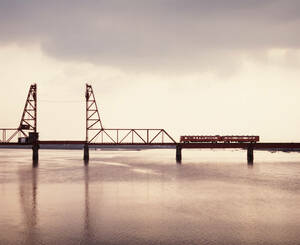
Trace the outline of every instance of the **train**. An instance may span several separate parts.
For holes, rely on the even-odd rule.
[[[239,135],[223,136],[218,135],[210,136],[200,135],[197,135],[193,136],[181,136],[180,139],[180,143],[201,143],[205,142],[216,143],[255,143],[259,141],[259,136],[242,136],[244,135],[238,136]]]

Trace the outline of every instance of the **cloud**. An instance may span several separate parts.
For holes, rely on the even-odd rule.
[[[150,1],[142,0],[78,1],[34,1],[0,0],[0,43],[37,43],[47,55],[63,60],[82,61],[108,66],[113,66],[129,69],[145,69],[149,72],[159,70],[191,70],[195,71],[204,70],[231,72],[239,65],[239,58],[246,53],[250,55],[272,49],[300,49],[300,2],[296,0],[245,0],[212,0],[208,1],[194,0],[156,0]]]

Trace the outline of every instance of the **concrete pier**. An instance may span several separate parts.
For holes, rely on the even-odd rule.
[[[28,143],[32,144],[32,157],[33,165],[36,166],[38,165],[39,156],[39,152],[38,152],[40,147],[39,144],[39,133],[37,132],[29,132],[28,141]]]
[[[181,164],[182,156],[182,147],[178,145],[176,147],[176,162],[179,164]]]
[[[38,164],[39,154],[38,152],[40,147],[39,146],[38,142],[34,142],[36,143],[33,143],[32,148],[32,153],[33,153],[32,155],[33,165],[37,165]]]
[[[89,160],[89,147],[87,143],[85,144],[84,145],[84,155],[83,159],[85,162],[85,164],[87,164]]]
[[[253,164],[254,157],[253,148],[254,147],[250,146],[247,148],[247,158],[248,164]]]

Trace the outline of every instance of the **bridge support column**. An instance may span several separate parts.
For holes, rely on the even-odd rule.
[[[254,147],[250,146],[247,148],[247,158],[248,164],[253,164],[254,157],[253,148]]]
[[[182,156],[182,147],[178,145],[176,147],[176,162],[179,164],[181,164]]]
[[[40,147],[39,144],[39,133],[35,131],[33,132],[29,132],[28,141],[31,145],[32,143],[32,156],[33,166],[37,166],[38,164],[39,157],[39,153],[38,152]]]
[[[85,164],[87,164],[89,160],[89,148],[87,142],[84,146],[84,155],[83,159],[85,162]]]
[[[39,149],[39,145],[38,142],[34,142],[32,146],[32,153],[33,151],[32,158],[33,164],[34,166],[38,165],[39,153],[38,154]]]

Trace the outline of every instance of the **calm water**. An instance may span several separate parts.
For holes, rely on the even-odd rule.
[[[246,151],[208,151],[183,150],[183,165],[175,165],[175,150],[119,151],[90,151],[90,166],[83,166],[82,151],[41,150],[39,166],[34,169],[31,164],[31,150],[8,150],[0,149],[0,244],[106,244],[179,244],[300,244],[300,153],[281,153],[255,152],[255,162],[253,167],[246,165]]]

